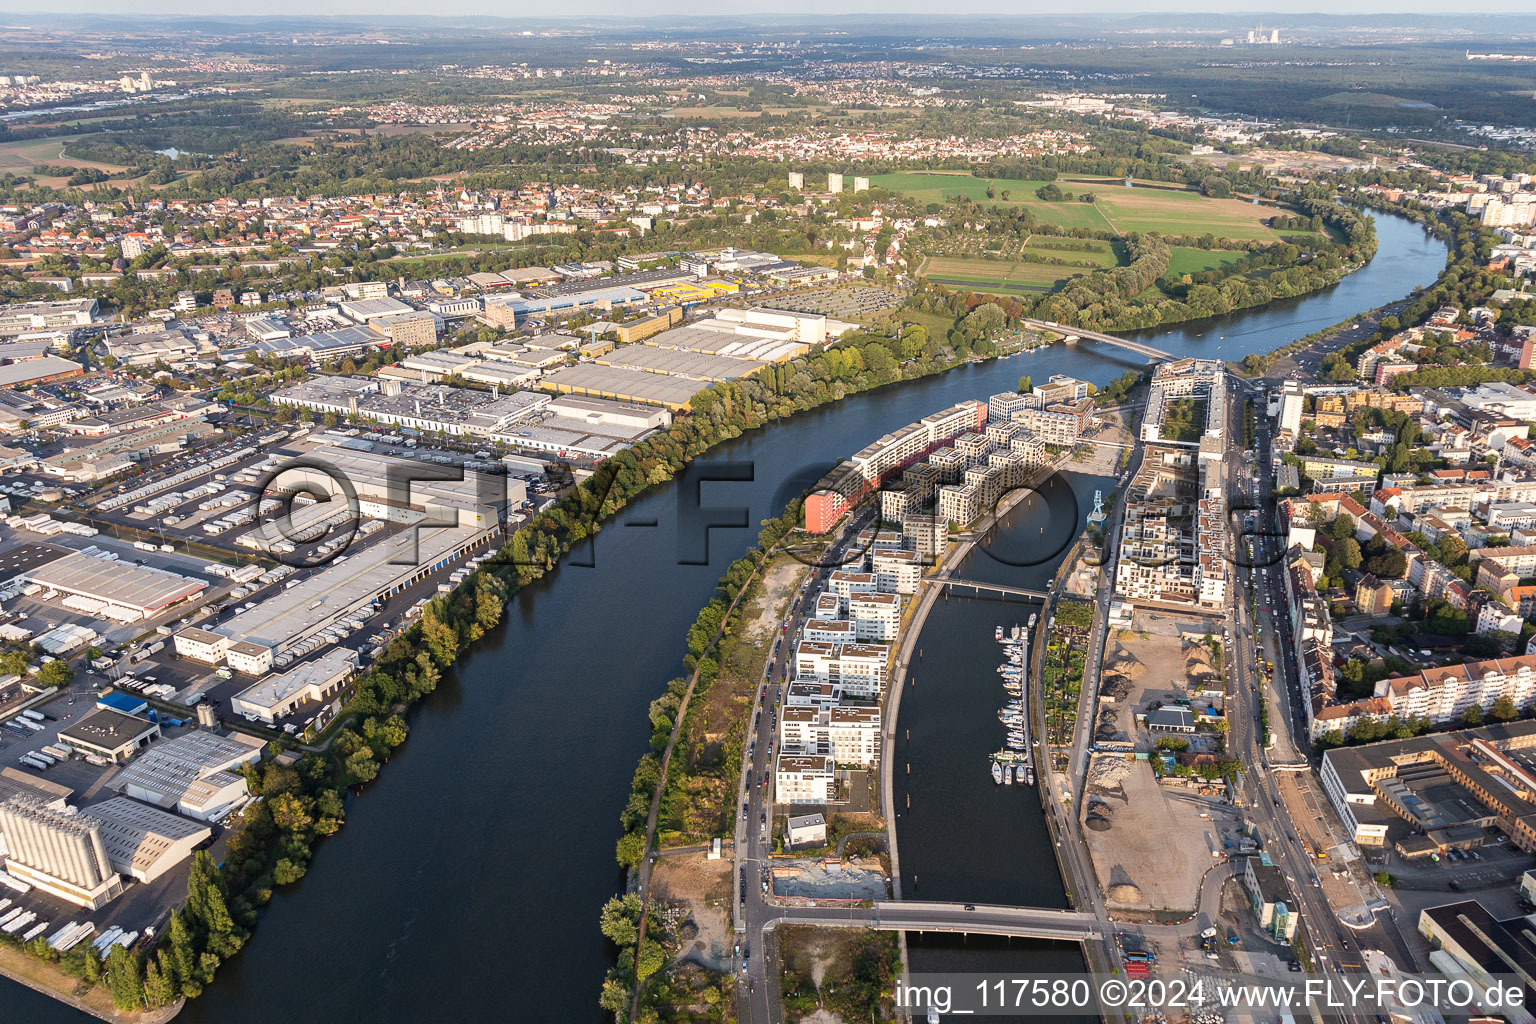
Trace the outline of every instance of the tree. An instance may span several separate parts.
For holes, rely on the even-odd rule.
[[[1509,722],[1518,717],[1519,712],[1512,699],[1509,695],[1505,694],[1497,698],[1493,703],[1488,712],[1489,717],[1498,722]]]
[[[344,769],[350,785],[358,785],[371,781],[378,776],[379,766],[368,751],[360,750],[348,757],[344,764]]]
[[[1462,716],[1462,726],[1469,728],[1474,728],[1480,726],[1484,723],[1484,714],[1483,709],[1480,705],[1474,704],[1466,709]]]
[[[167,977],[158,964],[152,960],[146,965],[143,987],[143,996],[145,1007],[152,1009],[168,1005],[176,1000],[176,991],[173,979]]]
[[[622,1014],[628,1010],[630,1002],[630,990],[616,974],[610,974],[603,983],[599,999],[600,1007],[612,1014]]]
[[[626,947],[634,945],[638,938],[638,922],[641,908],[639,895],[631,893],[624,896],[611,897],[603,907],[600,916],[600,929],[605,937],[620,947]]]
[[[1024,375],[1019,378],[1017,389],[1017,393],[1022,394],[1032,393],[1033,387],[1032,375]]]
[[[286,857],[278,859],[274,866],[273,873],[274,882],[279,885],[286,885],[294,883],[301,879],[307,870],[304,864],[295,862]]]
[[[1340,512],[1336,518],[1328,525],[1327,534],[1331,539],[1340,540],[1354,535],[1356,526],[1353,516],[1345,512]]]
[[[37,676],[38,682],[45,686],[54,687],[62,687],[68,685],[75,677],[75,670],[62,660],[54,660],[42,666]]]
[[[645,857],[645,838],[643,833],[637,832],[632,832],[626,834],[619,839],[616,850],[616,856],[619,864],[628,869],[633,869],[639,866]]]
[[[139,1007],[144,1001],[144,980],[141,963],[137,955],[121,945],[114,945],[108,959],[109,982],[114,1005],[119,1009],[130,1010]]]

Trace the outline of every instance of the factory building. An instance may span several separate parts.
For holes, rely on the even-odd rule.
[[[26,797],[14,797],[0,805],[0,831],[8,852],[5,868],[11,878],[73,904],[92,910],[102,907],[123,892],[123,881],[112,865],[103,836],[102,823],[87,814],[67,815]]]

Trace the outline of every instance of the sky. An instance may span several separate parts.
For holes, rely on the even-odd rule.
[[[951,0],[942,6],[948,14],[1041,15],[1056,18],[1094,13],[1209,12],[1242,16],[1271,13],[1294,17],[1316,12],[1332,15],[1409,13],[1447,15],[1486,11],[1512,12],[1509,4],[1496,5],[1492,0],[1472,0],[1449,7],[1443,0],[1298,0],[1292,4],[1274,0],[1164,0],[1150,4],[1142,0],[1077,0],[1066,9],[1059,0]],[[577,19],[584,15],[653,16],[683,15],[800,14],[918,14],[934,12],[933,0],[776,0],[766,9],[761,0],[656,0],[644,5],[628,0],[569,0],[557,6],[525,0],[457,0],[445,15],[486,15],[513,19],[524,17]],[[435,13],[416,0],[263,0],[258,9],[210,5],[206,0],[63,0],[42,4],[35,0],[0,0],[0,12],[41,13],[49,12],[172,15],[205,17],[264,15],[361,15],[382,14],[416,16]]]

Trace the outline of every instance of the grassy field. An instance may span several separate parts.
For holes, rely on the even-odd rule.
[[[1111,243],[1094,240],[1063,240],[1071,244],[1087,244],[1093,246],[1092,251],[1081,251],[1074,249],[1064,249],[1054,246],[1052,237],[1035,235],[1029,239],[1026,248],[1049,258],[1058,258],[1075,261],[1092,261],[1102,268],[1117,266],[1120,262]],[[1057,268],[1076,272],[1078,268]]]
[[[76,159],[60,155],[61,149],[67,145],[68,138],[47,137],[0,143],[0,172],[8,171],[21,174],[29,174],[33,165],[48,164],[59,166],[84,167],[95,168],[111,172],[122,171],[121,166]]]
[[[1237,261],[1247,254],[1228,250],[1206,250],[1182,247],[1172,247],[1168,274],[1175,276],[1215,269],[1219,266]]]
[[[1150,187],[1128,187],[1110,180],[1065,181],[1058,184],[1064,191],[1077,194],[1091,190],[1097,198],[1096,205],[1076,201],[1044,202],[1034,194],[1046,182],[979,178],[955,172],[903,172],[872,177],[870,184],[912,196],[919,201],[940,203],[962,195],[984,205],[1028,206],[1040,222],[1071,228],[1086,228],[1124,234],[1147,231],[1273,241],[1281,236],[1260,222],[1274,214],[1274,209],[1234,199],[1210,199],[1196,192]],[[995,196],[989,200],[986,194],[989,185]]]
[[[1092,273],[1091,269],[1054,266],[1020,262],[996,261],[947,257],[930,257],[925,267],[923,276],[952,287],[1003,294],[1035,294],[1052,290],[1071,277]]]

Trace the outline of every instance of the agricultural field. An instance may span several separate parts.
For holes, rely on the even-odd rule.
[[[1041,200],[1034,193],[1047,182],[1003,179],[982,179],[958,172],[904,172],[871,177],[871,185],[902,193],[920,201],[941,203],[962,196],[983,205],[1028,206],[1040,223],[1112,232],[1119,235],[1153,231],[1171,235],[1214,235],[1218,237],[1275,241],[1283,236],[1261,222],[1274,215],[1274,208],[1232,199],[1210,199],[1194,191],[1147,187],[1126,188],[1123,183],[1107,179],[1064,179],[1056,183],[1065,193],[1093,192],[1098,201],[1091,205],[1074,199],[1052,202]],[[993,198],[986,197],[989,186],[993,191]]]
[[[1031,263],[935,256],[926,261],[922,273],[929,279],[951,287],[1000,294],[1036,294],[1049,292],[1071,277],[1093,273],[1092,268],[1065,267]]]

